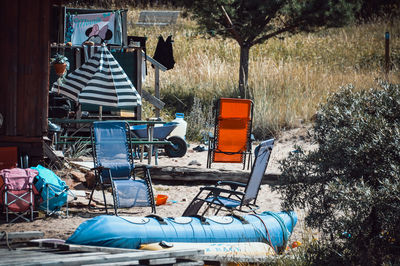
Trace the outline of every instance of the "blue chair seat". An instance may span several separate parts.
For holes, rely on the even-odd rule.
[[[240,201],[229,198],[223,197],[210,197],[206,199],[206,202],[215,204],[224,206],[229,209],[238,207],[240,205]]]

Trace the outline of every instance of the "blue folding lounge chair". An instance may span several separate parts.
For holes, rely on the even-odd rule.
[[[93,123],[91,132],[92,138],[92,147],[96,178],[96,184],[92,191],[89,202],[89,207],[93,196],[94,190],[99,183],[102,190],[106,213],[108,213],[106,199],[104,190],[106,185],[111,185],[112,189],[114,211],[117,216],[117,208],[144,207],[151,207],[153,213],[156,213],[149,166],[143,166],[135,167],[134,165],[131,142],[129,131],[129,124],[124,121],[101,121]],[[138,174],[141,174],[141,179],[138,178]]]
[[[255,148],[255,160],[247,184],[230,181],[219,181],[215,186],[201,187],[200,191],[185,210],[182,216],[191,216],[198,215],[198,213],[205,204],[201,216],[202,216],[211,208],[215,209],[215,214],[216,216],[221,209],[224,209],[231,212],[235,210],[242,212],[254,212],[259,208],[256,204],[256,201],[262,180],[267,167],[274,142],[274,139],[270,139],[262,142]],[[229,186],[230,189],[225,188],[222,186]]]

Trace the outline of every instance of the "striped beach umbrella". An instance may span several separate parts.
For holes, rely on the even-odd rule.
[[[62,94],[80,103],[92,104],[100,106],[106,106],[122,108],[141,106],[141,97],[124,71],[105,45],[101,45],[90,59],[79,68],[67,75],[64,82],[59,85],[56,81],[53,85],[53,90],[57,90]]]

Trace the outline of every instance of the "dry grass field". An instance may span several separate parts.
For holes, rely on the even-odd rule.
[[[381,19],[374,21],[342,28],[323,30],[316,33],[305,33],[273,39],[264,44],[255,46],[250,51],[249,80],[249,96],[255,100],[255,119],[253,128],[257,138],[261,139],[278,133],[282,130],[299,126],[301,123],[310,121],[320,105],[330,93],[339,90],[341,86],[351,83],[358,89],[365,89],[375,86],[377,79],[385,79],[384,68],[384,33],[390,31],[391,67],[388,80],[393,83],[400,83],[400,32],[399,21],[387,22]],[[128,35],[147,36],[147,51],[151,57],[154,53],[158,38],[161,34],[165,38],[169,35],[173,36],[174,57],[176,62],[174,69],[161,73],[160,82],[162,96],[166,99],[179,99],[183,102],[170,103],[169,107],[182,105],[188,116],[192,104],[191,99],[198,98],[205,111],[217,98],[235,96],[238,82],[239,58],[239,46],[235,41],[208,34],[199,30],[195,22],[191,20],[182,12],[176,25],[164,27],[139,27],[134,25],[138,18],[140,10],[130,10],[128,14],[129,25]],[[150,70],[144,86],[151,91],[154,85],[154,71]],[[163,112],[164,118],[170,118],[174,110],[170,108]],[[149,107],[145,115],[153,115]]]

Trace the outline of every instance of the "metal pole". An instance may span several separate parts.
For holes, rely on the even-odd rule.
[[[159,69],[156,65],[155,68],[155,97],[158,99],[160,99],[159,81]],[[156,107],[155,110],[155,114],[158,119],[160,116],[160,109]]]

